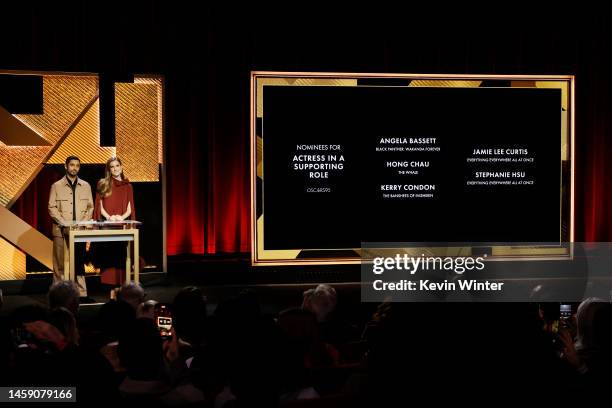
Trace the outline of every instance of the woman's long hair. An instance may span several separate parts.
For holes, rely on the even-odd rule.
[[[110,169],[111,163],[115,161],[119,162],[120,166],[122,164],[121,160],[117,157],[112,157],[106,162],[105,169],[105,177],[101,179],[98,183],[98,192],[102,198],[106,198],[112,194],[112,175]],[[121,175],[120,173],[121,180],[127,180],[122,170]]]

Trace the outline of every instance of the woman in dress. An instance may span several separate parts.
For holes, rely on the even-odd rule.
[[[99,220],[122,221],[128,219],[135,220],[135,212],[133,194],[133,188],[130,182],[124,175],[121,161],[118,157],[113,157],[106,162],[105,171],[105,177],[99,180],[97,186],[97,190],[94,213],[94,219]]]
[[[121,160],[117,157],[112,157],[106,162],[105,171],[105,177],[99,180],[97,184],[97,188],[94,211],[94,220],[100,220],[112,221],[135,220],[136,218],[133,192],[133,188],[129,180],[124,176]],[[106,284],[117,285],[122,284],[125,278],[125,272],[120,265],[125,265],[120,262],[112,262],[112,265],[103,265],[104,269],[101,275],[101,282]],[[120,261],[125,250],[122,251],[118,248],[112,248],[114,254],[103,258]]]

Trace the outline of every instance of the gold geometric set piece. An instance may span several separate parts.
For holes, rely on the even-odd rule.
[[[42,73],[43,114],[10,114],[5,108],[0,106],[0,166],[3,170],[0,175],[0,280],[13,279],[25,279],[25,253],[29,254],[51,270],[51,241],[8,210],[46,164],[63,164],[66,156],[77,155],[83,164],[103,164],[111,157],[118,155],[124,164],[124,171],[132,182],[144,182],[159,181],[159,166],[162,162],[163,153],[162,148],[162,83],[159,77],[135,76],[134,83],[115,83],[115,146],[100,147],[100,112],[98,75],[94,74],[64,74]],[[0,73],[0,75],[20,75],[17,73]]]

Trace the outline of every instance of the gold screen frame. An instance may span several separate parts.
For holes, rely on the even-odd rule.
[[[496,80],[510,82],[510,87],[559,88],[562,94],[562,110],[561,143],[561,161],[569,161],[569,200],[565,203],[560,189],[560,241],[564,242],[561,229],[563,222],[562,207],[569,207],[566,236],[568,242],[574,242],[574,172],[575,160],[574,156],[575,136],[575,79],[573,75],[495,75],[463,74],[402,74],[368,73],[306,72],[252,71],[250,77],[250,180],[251,202],[251,263],[255,266],[316,265],[361,264],[363,255],[361,248],[340,248],[329,251],[351,250],[362,256],[355,257],[301,258],[296,257],[305,249],[285,250],[268,250],[264,248],[263,207],[258,217],[257,178],[263,183],[263,145],[265,136],[256,134],[257,130],[256,124],[258,118],[263,118],[263,86],[281,85],[286,86],[370,86],[357,84],[357,79],[405,79],[411,81],[409,86],[431,87],[435,86],[452,87],[470,87],[479,86],[482,81]],[[542,248],[515,248],[508,246],[493,247],[495,260],[545,260],[566,259],[572,255],[571,251],[560,253],[557,248],[549,251]],[[428,252],[434,255],[466,255],[466,247],[459,247],[455,251],[443,248],[438,251],[427,248]],[[411,248],[419,254],[425,248]],[[561,189],[564,180],[560,178]]]

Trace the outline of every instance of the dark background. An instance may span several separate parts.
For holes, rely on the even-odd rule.
[[[131,2],[32,2],[3,5],[0,15],[0,35],[3,41],[0,63],[1,69],[84,71],[119,76],[130,73],[157,73],[165,75],[166,130],[168,254],[244,253],[250,251],[249,144],[249,71],[254,70],[409,73],[576,74],[576,240],[611,240],[612,220],[607,209],[612,206],[612,190],[607,186],[612,167],[607,160],[611,153],[612,31],[605,7],[579,6],[558,9],[514,6],[481,11],[465,6],[449,8],[438,4],[426,9],[407,2],[403,7],[378,2],[367,7],[352,5],[242,3],[238,4],[139,1]]]
[[[560,139],[561,92],[549,89],[483,88],[334,87],[308,87],[264,86],[263,147],[264,166],[263,171],[264,248],[268,250],[281,249],[326,249],[359,248],[363,242],[559,242],[561,226],[560,211],[561,156]],[[344,154],[344,170],[329,170],[329,179],[310,179],[306,170],[294,170],[292,156],[302,154]],[[465,163],[475,148],[526,148],[534,163]],[[525,180],[534,180],[534,185],[496,186],[466,186],[466,180],[478,180],[473,175],[475,171],[517,171],[526,171]],[[435,184],[434,198],[383,198],[380,184]],[[435,138],[439,152],[376,152],[376,147],[417,147],[422,145],[378,143],[382,137]],[[419,175],[397,175],[398,169],[384,167],[387,160],[430,160],[430,167],[420,169]],[[343,147],[342,152],[297,150],[296,145],[313,145],[337,144]],[[315,193],[305,191],[309,187],[329,187],[331,192]],[[383,191],[388,194],[409,193],[405,191]],[[524,157],[503,155],[494,157]]]

